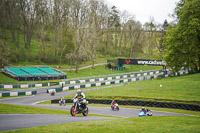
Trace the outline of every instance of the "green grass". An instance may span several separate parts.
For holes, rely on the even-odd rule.
[[[69,111],[57,110],[53,109],[49,109],[43,108],[33,107],[18,105],[2,104],[0,102],[0,114],[51,114],[66,115],[70,115],[70,112]]]
[[[146,133],[181,133],[197,133],[200,131],[200,127],[199,125],[200,121],[199,117],[179,116],[155,116],[151,117],[145,117],[125,118],[109,120],[91,121],[82,122],[70,123],[57,124],[57,125],[42,126],[22,129],[10,131],[6,131],[3,133],[10,133],[14,132],[19,133],[17,132],[24,133],[31,132],[54,133],[52,132],[61,133],[80,133],[78,132],[87,133],[111,133],[115,132],[120,133],[141,133],[139,132]]]
[[[122,86],[108,88],[87,92],[85,92],[85,96],[86,95],[88,99],[105,99],[126,100],[138,100],[155,101],[168,102],[189,103],[196,104],[200,104],[200,74],[195,74],[191,75],[188,75],[176,77],[170,77],[166,78],[149,80],[143,81],[132,82]],[[73,96],[67,96],[66,99],[71,97]],[[160,84],[162,84],[162,87],[160,87]]]
[[[52,64],[46,63],[39,61],[21,61],[16,63],[13,65],[18,66],[49,66],[53,68],[60,69],[58,64]],[[106,63],[107,61],[107,57],[103,58],[96,58],[95,60],[95,64],[102,63]],[[83,62],[80,66],[80,67],[87,66],[92,64],[92,61],[88,60],[90,61]],[[61,67],[61,69],[70,69],[71,66],[67,64],[63,64]],[[73,69],[75,69],[75,65],[73,65]],[[115,58],[110,58],[113,59]]]
[[[193,111],[178,109],[165,108],[153,107],[146,107],[145,105],[145,108],[149,108],[150,110],[161,111],[167,112],[178,113],[192,115],[200,116],[200,112],[198,111]],[[110,107],[110,104],[90,104],[89,102],[88,107],[92,106],[90,107]],[[135,106],[123,105],[119,105],[120,108],[127,108],[140,109],[143,107],[141,106]],[[51,101],[45,101],[43,102],[37,104],[51,104]],[[71,105],[73,103],[67,103],[67,105]]]
[[[17,83],[20,82],[16,80],[7,76],[2,73],[0,73],[0,84],[11,83]]]
[[[145,108],[149,108],[150,110],[161,111],[176,113],[186,114],[191,115],[195,115],[200,116],[200,111],[193,111],[178,109],[165,108],[153,107],[148,107],[144,106]],[[93,107],[110,107],[110,104],[90,104],[89,102],[88,107],[92,106]],[[140,109],[143,107],[141,106],[135,106],[123,105],[119,105],[120,108],[127,108]],[[45,101],[43,102],[37,104],[51,104],[51,101]],[[73,103],[67,103],[67,105],[71,105]]]
[[[68,78],[86,77],[91,76],[105,75],[112,74],[126,73],[129,72],[137,72],[141,70],[145,71],[149,70],[162,69],[162,67],[158,66],[144,66],[140,65],[142,66],[137,65],[139,66],[133,65],[126,65],[126,67],[125,65],[126,69],[122,71],[113,71],[109,69],[105,69],[104,66],[97,66],[93,69],[91,68],[79,70],[78,73],[75,73],[75,71],[67,72],[69,71],[63,71],[68,73],[67,74]]]
[[[71,115],[70,112],[70,111],[59,110],[53,109],[42,108],[36,107],[24,106],[20,105],[16,105],[4,104],[0,103],[0,114],[50,114],[65,115]],[[107,115],[91,114],[89,112],[88,116],[92,116],[107,117],[114,117],[116,116],[111,116]],[[82,116],[82,114],[77,114],[77,116]],[[116,117],[116,118],[120,118],[118,117]]]
[[[192,111],[186,110],[176,109],[166,108],[150,107],[146,107],[145,105],[145,108],[149,108],[150,110],[161,111],[176,113],[178,113],[192,115],[200,116],[200,111]],[[110,104],[90,104],[89,102],[88,107],[92,106],[90,107],[110,107]],[[143,107],[141,106],[135,106],[123,105],[119,105],[120,108],[127,108],[140,109]],[[43,102],[37,104],[51,104],[51,101],[45,101]],[[67,103],[67,105],[71,105],[73,103]]]
[[[152,107],[148,107],[144,106],[146,108],[149,108],[150,110],[157,111],[162,111],[167,112],[178,113],[191,115],[200,116],[200,111],[194,111],[184,110],[178,109],[164,108]],[[143,106],[135,106],[123,105],[119,105],[120,108],[130,108],[137,109],[141,109]],[[88,107],[92,106],[95,107],[110,107],[110,104],[89,104]]]

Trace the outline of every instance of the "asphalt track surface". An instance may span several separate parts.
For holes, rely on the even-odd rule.
[[[11,130],[25,128],[36,127],[34,126],[49,125],[65,123],[81,121],[90,121],[108,119],[112,119],[114,118],[104,117],[86,116],[88,117],[78,116],[74,117],[65,115],[57,115],[39,114],[0,114],[0,131]]]
[[[38,114],[0,114],[0,131],[11,130],[39,126],[56,124],[73,122],[86,121],[93,121],[107,119],[115,119],[117,118],[110,117],[84,116],[75,116],[75,117],[64,115],[58,115]],[[45,88],[42,92],[40,88],[41,93],[38,94],[34,96],[19,97],[15,98],[4,99],[0,99],[0,103],[10,104],[17,105],[21,105],[37,107],[54,109],[61,110],[70,110],[71,105],[61,106],[57,105],[59,104],[53,105],[45,105],[35,104],[42,101],[43,101],[55,99],[76,93],[76,91],[71,91],[56,93],[56,95],[54,96],[50,96],[50,94],[46,93],[45,94],[46,90]],[[115,116],[127,118],[130,117],[138,117],[139,109],[122,108],[121,107],[119,111],[114,111],[109,107],[93,107],[89,106],[89,113],[96,114]],[[173,113],[157,111],[153,111],[153,116],[186,116],[183,114]],[[92,89],[87,89],[83,91],[86,91],[96,90],[96,88]],[[100,87],[102,88],[97,88],[99,89],[106,88],[104,87]]]

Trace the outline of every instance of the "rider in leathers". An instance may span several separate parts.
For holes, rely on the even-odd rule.
[[[78,91],[77,89],[77,93],[73,99],[77,99],[76,98],[80,99],[80,103],[82,108],[85,110],[86,110],[86,97],[84,93],[79,89]]]

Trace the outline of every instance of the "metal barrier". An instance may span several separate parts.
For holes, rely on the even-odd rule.
[[[5,97],[16,96],[29,95],[33,95],[37,94],[37,91],[21,91],[17,92],[4,92],[0,93],[0,97]]]
[[[100,75],[96,76],[82,77],[67,79],[61,80],[64,81],[78,80],[84,79],[88,79],[99,78],[103,77],[106,78],[104,77],[115,76],[125,75],[132,74],[136,74],[141,73],[141,71],[137,71],[139,72],[132,72],[122,73],[114,74]],[[160,70],[156,69],[158,70],[154,70],[142,71],[143,74],[144,73],[158,71],[162,71]]]

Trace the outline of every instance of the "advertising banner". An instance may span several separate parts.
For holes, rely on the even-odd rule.
[[[163,60],[155,60],[141,59],[118,59],[118,64],[122,64],[133,65],[146,65],[161,66],[165,66],[166,64],[167,63]]]

